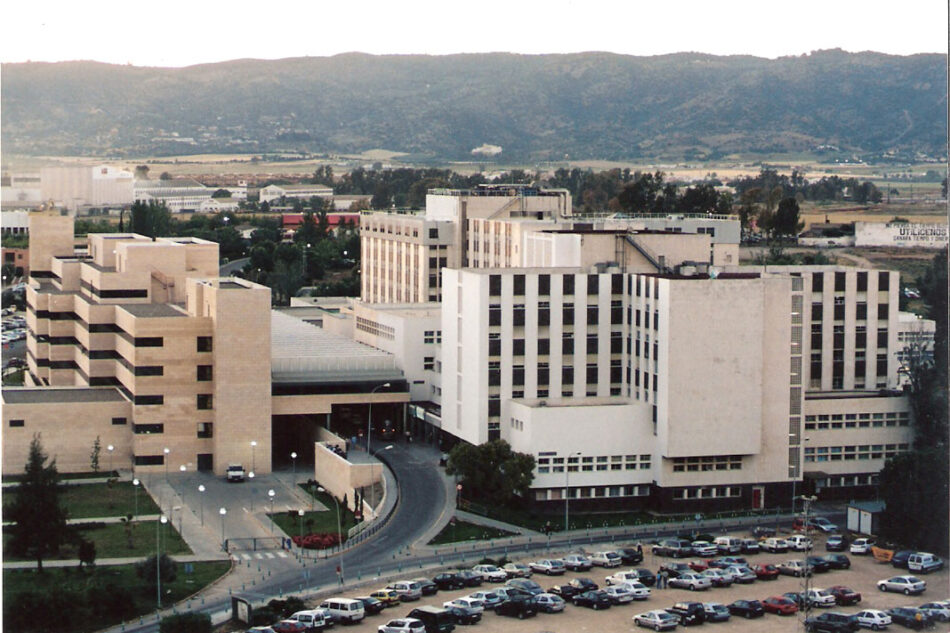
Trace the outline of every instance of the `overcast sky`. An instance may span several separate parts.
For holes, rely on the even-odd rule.
[[[772,58],[834,47],[854,52],[869,50],[901,55],[925,52],[948,52],[948,0],[791,0],[550,0],[546,2],[486,0],[271,0],[267,2],[222,2],[215,0],[167,0],[146,4],[127,1],[19,0],[0,9],[4,24],[0,47],[0,62],[89,60],[145,66],[182,66],[241,58],[273,59],[302,56],[325,56],[354,51],[376,54],[441,54],[503,51],[531,54],[603,51],[635,55],[652,55],[689,51],[721,55],[744,54]]]

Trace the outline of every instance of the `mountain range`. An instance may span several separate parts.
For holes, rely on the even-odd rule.
[[[331,57],[233,61],[180,68],[134,67],[85,62],[3,64],[2,69],[2,140],[4,153],[124,156],[254,152],[353,153],[379,148],[435,160],[514,160],[712,158],[738,153],[798,152],[831,147],[852,154],[947,156],[947,55],[931,54],[905,56],[827,50],[776,59],[683,53],[651,57],[596,53],[554,55],[470,54],[441,56],[344,54]]]

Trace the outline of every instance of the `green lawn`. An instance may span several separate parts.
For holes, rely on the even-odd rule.
[[[324,505],[329,510],[306,511],[302,520],[302,526],[303,534],[314,533],[337,533],[337,507],[331,495],[324,493],[316,492],[313,496],[316,501]],[[275,524],[289,536],[297,536],[301,531],[301,520],[296,511],[283,512],[268,514]],[[341,530],[344,541],[348,530],[357,524],[353,513],[341,504],[339,505],[341,513]],[[310,488],[301,483],[300,488],[311,494]]]
[[[445,527],[434,539],[429,542],[430,545],[436,545],[474,540],[487,540],[514,535],[509,532],[462,521],[456,519]]]
[[[158,507],[147,493],[141,489],[136,492],[131,482],[116,482],[111,485],[105,483],[65,485],[61,486],[60,504],[68,513],[69,519],[76,519],[126,516],[130,514],[135,515],[136,507],[138,508],[138,516],[160,514]],[[16,489],[8,489],[4,496],[11,500]]]
[[[80,572],[74,568],[47,568],[42,575],[32,570],[3,570],[3,629],[28,633],[43,631],[96,631],[154,611],[157,599],[155,586],[138,577],[133,565],[96,567],[88,572]],[[183,600],[228,572],[231,565],[227,562],[208,563],[194,563],[192,574],[185,573],[184,565],[179,563],[177,577],[174,581],[162,584],[163,606]]]
[[[133,547],[129,548],[125,526],[121,524],[104,524],[100,527],[80,530],[82,537],[95,543],[96,549],[96,558],[146,557],[156,552],[156,521],[133,522],[132,541]],[[163,553],[176,554],[190,554],[191,550],[178,534],[177,525],[173,526],[169,522],[159,533],[162,542],[161,547]],[[62,560],[78,558],[77,546],[69,545],[61,549],[60,555],[54,558]],[[9,536],[4,530],[3,539],[4,561],[31,560],[13,556],[6,551]]]

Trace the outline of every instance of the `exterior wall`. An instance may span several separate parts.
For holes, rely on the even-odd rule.
[[[29,232],[29,219],[30,213],[26,211],[3,211],[0,215],[2,227],[2,233],[4,236],[11,235],[27,235]]]
[[[18,268],[22,268],[24,276],[29,276],[29,248],[2,248],[2,261],[3,265],[12,265]]]
[[[51,200],[56,204],[72,211],[92,200],[92,169],[88,167],[43,167],[40,174],[42,196],[44,200]]]
[[[51,271],[51,261],[54,256],[70,256],[74,253],[73,241],[73,219],[65,216],[61,216],[58,212],[36,212],[29,215],[29,230],[31,237],[29,259],[29,267],[31,271],[31,275],[45,277],[45,273]]]
[[[313,478],[317,481],[340,502],[346,496],[348,508],[355,510],[355,496],[354,491],[359,488],[364,488],[374,485],[382,480],[382,463],[354,464],[341,457],[321,444],[317,442],[314,446],[315,453]]]
[[[860,247],[880,246],[906,248],[946,248],[950,242],[947,223],[897,223],[855,222],[855,246]]]

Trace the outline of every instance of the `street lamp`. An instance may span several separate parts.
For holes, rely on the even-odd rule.
[[[109,476],[112,477],[113,469],[113,452],[115,448],[111,443],[107,447],[109,454],[109,469],[110,473]]]
[[[166,447],[163,450],[164,455],[165,477],[165,483],[168,484],[168,464],[170,449]]]
[[[222,549],[227,552],[227,543],[225,539],[224,522],[225,516],[227,512],[226,508],[222,507],[219,510],[219,514],[221,518],[221,527]]]
[[[270,517],[272,525],[272,532],[275,526],[273,518],[273,506],[276,493],[273,489],[269,489],[267,493],[270,503],[270,510],[271,508]]]
[[[160,529],[162,525],[166,524],[168,520],[166,516],[162,515],[159,522],[156,523],[156,569],[157,591],[157,609],[161,610],[161,565],[160,538]]]
[[[334,495],[330,494],[331,498],[333,498],[336,508],[336,512],[338,528],[339,565],[341,584],[344,577],[344,563],[343,559],[342,536],[341,521],[340,517],[341,513],[339,503]],[[328,492],[322,487],[318,487],[319,492],[323,493]]]
[[[183,475],[186,473],[187,469],[186,465],[182,464],[179,468],[180,473]],[[184,505],[185,499],[185,492],[186,488],[182,488],[182,501]]]
[[[179,512],[179,537],[183,539],[183,528],[182,524],[183,518],[183,506],[175,506],[172,508],[172,512]]]
[[[198,487],[200,502],[200,513],[201,525],[204,526],[203,517],[203,494],[207,488],[201,483]]]
[[[305,512],[303,509],[298,509],[299,525],[299,535],[302,540],[302,531],[303,519]]]
[[[250,494],[251,502],[251,512],[254,512],[254,503],[255,499],[253,486],[251,486]],[[248,478],[253,484],[253,480],[256,476],[253,470],[248,473]]]
[[[575,452],[568,455],[565,460],[565,532],[569,531],[569,469],[570,457],[579,456],[581,452]]]
[[[297,456],[298,456],[296,452],[292,452],[290,455],[292,460],[293,466],[293,485],[295,489],[296,487],[296,460]]]
[[[138,513],[137,494],[140,483],[141,483],[139,479],[135,478],[132,481],[134,492],[134,497],[135,517],[137,518]]]
[[[367,428],[367,454],[371,454],[371,439],[372,417],[372,399],[370,399],[369,406]],[[370,395],[374,394],[378,390],[382,388],[389,388],[392,384],[388,382],[375,387],[371,390]]]
[[[254,472],[256,469],[255,455],[255,451],[257,444],[257,440],[251,440],[250,444],[252,452],[252,465],[251,472]]]

